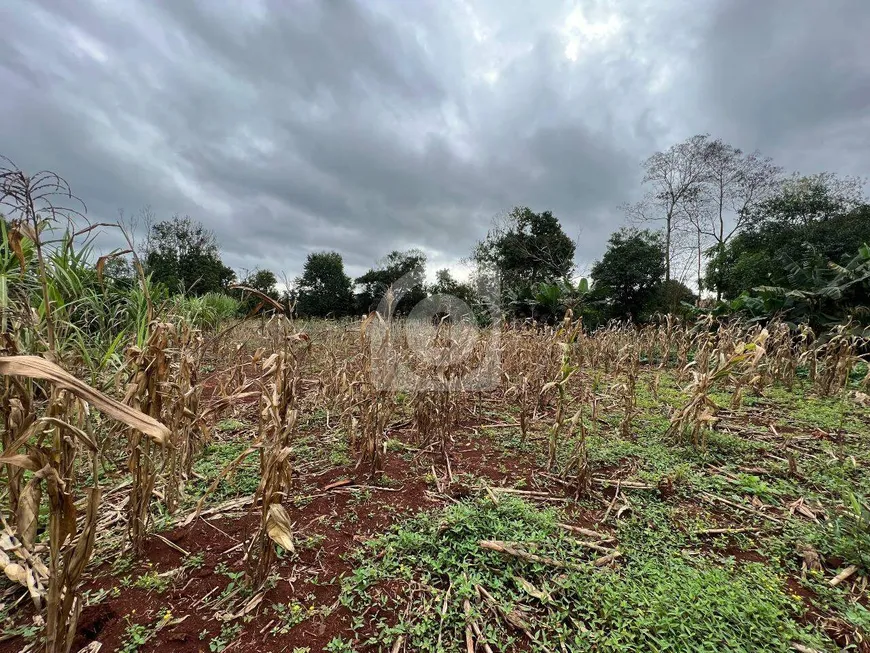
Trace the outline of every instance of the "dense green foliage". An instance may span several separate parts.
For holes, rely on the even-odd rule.
[[[557,218],[549,211],[535,213],[527,207],[515,207],[507,216],[504,224],[491,231],[485,240],[478,244],[474,255],[478,263],[493,265],[500,275],[502,284],[507,287],[530,286],[537,283],[566,277],[573,269],[574,243],[565,233]]]
[[[469,600],[472,615],[487,615],[475,587],[482,587],[494,597],[504,614],[514,615],[513,623],[523,623],[532,635],[531,640],[518,629],[506,629],[502,621],[480,617],[481,626],[488,640],[506,647],[520,641],[532,651],[585,650],[614,651],[636,650],[683,651],[790,651],[792,641],[806,638],[796,620],[801,610],[774,573],[761,564],[737,564],[732,560],[721,565],[679,554],[678,541],[662,541],[651,528],[650,520],[660,520],[660,510],[647,511],[638,506],[639,516],[629,521],[635,536],[622,571],[594,568],[588,561],[597,554],[584,547],[569,533],[558,526],[560,514],[505,496],[495,505],[488,499],[460,503],[437,513],[423,513],[371,543],[359,554],[359,566],[345,582],[342,602],[358,612],[379,599],[378,583],[419,582],[423,590],[396,598],[396,611],[408,614],[398,626],[382,625],[374,639],[388,645],[399,631],[407,634],[412,651],[436,651],[437,641],[462,642],[467,620],[463,602]],[[571,568],[501,556],[480,547],[480,540],[520,542],[523,547]],[[424,605],[445,606],[442,616]]]
[[[103,373],[117,369],[122,365],[121,350],[130,341],[141,345],[149,320],[148,299],[154,304],[162,304],[166,299],[166,293],[148,277],[136,283],[123,270],[120,278],[112,275],[119,268],[106,264],[98,269],[96,256],[88,242],[75,243],[70,233],[62,234],[58,239],[41,243],[45,269],[44,277],[46,296],[42,291],[35,248],[31,240],[14,226],[0,220],[3,244],[0,248],[0,307],[3,331],[11,329],[19,333],[19,338],[27,352],[40,352],[48,349],[48,333],[44,330],[46,310],[45,295],[50,303],[54,339],[58,350],[68,352],[72,364],[83,367],[92,383],[104,377]],[[30,315],[32,322],[21,328]]]
[[[802,262],[783,261],[786,281],[782,286],[761,286],[741,295],[724,307],[728,310],[734,310],[746,313],[756,319],[767,319],[772,315],[777,315],[794,323],[806,323],[818,331],[851,321],[856,328],[870,326],[870,246],[863,244],[855,255],[843,265],[827,262],[817,256],[810,255]]]
[[[308,255],[302,275],[296,279],[296,311],[300,316],[323,317],[341,317],[349,314],[354,310],[353,299],[352,281],[345,272],[341,255],[337,252],[316,252]]]
[[[552,286],[557,282],[568,279],[574,267],[575,244],[565,233],[558,219],[549,210],[537,214],[527,207],[516,207],[490,231],[485,239],[478,243],[471,257],[478,268],[496,275],[502,291],[503,303],[512,314],[520,316],[535,316],[537,303],[535,295],[540,293],[545,283]],[[553,315],[546,308],[544,315]]]
[[[794,265],[803,266],[808,263],[831,262],[843,265],[853,258],[862,244],[870,242],[870,205],[862,205],[845,213],[817,214],[808,207],[799,215],[795,214],[794,199],[780,197],[770,203],[771,212],[759,214],[751,225],[734,238],[723,251],[712,258],[707,272],[708,278],[719,279],[724,298],[732,298],[761,286],[788,286],[792,281],[790,274]],[[777,206],[787,202],[791,205],[788,213],[777,210]]]
[[[777,191],[759,205],[747,221],[746,226],[724,247],[713,251],[707,270],[707,279],[713,279],[728,302],[717,309],[721,312],[738,310],[760,320],[779,315],[794,323],[806,323],[818,330],[851,321],[864,327],[870,323],[870,262],[867,245],[870,241],[870,204],[865,203],[858,180],[822,174],[809,177],[793,177],[783,182]]]
[[[407,314],[418,303],[427,296],[425,288],[425,271],[426,257],[424,253],[418,250],[403,251],[392,251],[377,265],[355,280],[362,289],[356,296],[357,311],[364,314],[376,309],[389,288],[392,287],[397,296],[398,302],[389,309],[396,314]]]
[[[198,295],[225,290],[235,276],[234,272],[221,261],[217,242],[213,234],[200,223],[188,217],[175,216],[170,220],[152,224],[145,250],[145,266],[155,282],[165,285],[171,292]]]
[[[473,305],[476,299],[475,287],[472,284],[459,282],[453,277],[448,269],[442,269],[437,271],[436,276],[436,282],[430,286],[428,290],[431,295],[449,295],[460,299],[469,306]]]
[[[601,260],[593,266],[591,276],[594,283],[595,295],[605,307],[605,312],[609,317],[634,320],[650,309],[660,287],[665,273],[665,247],[660,234],[655,232],[623,229],[610,236],[608,248]]]
[[[196,327],[203,330],[216,329],[222,324],[237,317],[244,309],[242,304],[234,297],[221,293],[212,292],[197,296],[176,295],[172,299],[173,311],[183,317],[190,323]]]

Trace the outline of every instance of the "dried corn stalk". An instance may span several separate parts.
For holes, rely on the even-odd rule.
[[[149,336],[142,348],[130,347],[126,352],[132,371],[131,380],[127,387],[124,399],[125,403],[155,419],[162,418],[165,395],[165,383],[169,380],[170,366],[168,350],[171,324],[154,321],[150,326]],[[157,478],[159,469],[157,457],[163,453],[164,447],[158,447],[150,440],[141,437],[139,432],[131,429],[128,435],[129,458],[128,465],[132,477],[127,512],[127,534],[135,556],[142,555],[150,522],[150,502]],[[171,444],[170,438],[163,444]]]
[[[764,329],[754,338],[752,354],[746,361],[744,365],[744,370],[737,378],[731,401],[731,408],[735,409],[741,406],[743,390],[746,385],[753,387],[757,393],[760,393],[763,382],[763,372],[760,368],[766,353],[765,344],[769,336],[768,330]]]
[[[26,587],[39,608],[44,601],[45,615],[44,640],[47,653],[69,653],[82,605],[79,589],[82,574],[92,554],[96,531],[96,519],[102,493],[97,484],[97,445],[90,433],[88,404],[134,428],[141,429],[158,441],[164,441],[169,432],[164,425],[100,393],[45,359],[29,356],[0,357],[0,374],[48,380],[52,385],[44,416],[35,418],[14,441],[5,443],[0,463],[33,472],[32,477],[19,493],[16,517],[17,533],[12,533],[4,520],[5,531],[0,537],[0,561],[7,576]],[[82,446],[86,449],[93,467],[90,471],[95,486],[86,489],[86,515],[79,521],[75,504],[76,460]],[[47,566],[39,559],[36,526],[41,504],[45,498],[48,504],[48,547],[49,561]],[[8,424],[11,416],[4,413]]]
[[[615,385],[614,389],[618,394],[623,410],[623,417],[620,423],[620,433],[623,438],[629,439],[633,437],[632,424],[637,411],[636,394],[636,387],[639,374],[639,363],[640,353],[633,345],[629,344],[623,350],[617,362],[617,373],[623,374],[623,380]]]
[[[695,447],[702,450],[706,450],[706,429],[710,428],[717,421],[716,414],[718,407],[709,396],[716,382],[726,380],[757,363],[754,358],[760,350],[763,356],[763,349],[758,342],[738,343],[728,357],[722,352],[713,352],[713,358],[717,361],[708,372],[692,371],[693,381],[683,390],[690,395],[686,405],[674,412],[668,432],[681,440],[689,439]]]
[[[568,391],[568,383],[577,372],[579,368],[572,362],[572,349],[582,329],[582,325],[572,323],[572,316],[569,308],[561,329],[557,332],[556,336],[561,354],[561,363],[556,380],[549,382],[542,388],[541,395],[545,395],[551,389],[556,389],[556,415],[549,432],[548,443],[548,466],[551,470],[555,468],[560,437],[563,429],[569,396]]]
[[[199,406],[202,389],[197,382],[198,361],[194,353],[202,343],[201,333],[184,322],[178,322],[174,332],[170,378],[163,385],[166,396],[164,404],[166,423],[171,427],[172,435],[167,454],[165,480],[166,486],[165,495],[167,508],[171,514],[178,508],[184,495],[186,483],[191,474],[194,460],[208,434],[208,430],[201,415]]]
[[[370,480],[375,480],[383,472],[384,434],[396,407],[395,393],[397,389],[396,376],[398,368],[397,352],[392,342],[391,321],[385,320],[378,312],[374,312],[362,323],[360,335],[363,344],[362,365],[357,379],[354,384],[355,398],[355,407],[360,411],[356,423],[360,438],[360,448],[357,467],[365,469]],[[374,347],[370,327],[376,318],[385,327],[379,343]],[[392,291],[388,290],[388,298]]]
[[[0,393],[0,413],[3,417],[3,431],[0,440],[4,451],[9,451],[9,447],[30,427],[35,418],[32,403],[32,390],[31,382],[6,375],[3,379],[2,393]],[[23,471],[14,465],[8,464],[6,468],[7,485],[9,492],[9,508],[12,515],[17,515],[19,501],[22,491],[23,477]]]
[[[816,372],[814,381],[817,392],[823,396],[830,396],[838,394],[848,387],[851,372],[856,364],[861,360],[857,353],[862,344],[866,348],[867,342],[863,339],[851,334],[852,323],[848,323],[834,328],[826,341],[812,349],[811,355]]]
[[[586,494],[591,484],[591,473],[589,462],[587,444],[587,429],[583,417],[584,410],[582,406],[571,419],[569,431],[575,436],[575,443],[573,451],[569,457],[562,475],[565,480],[574,477],[574,493],[576,500]]]
[[[253,585],[258,586],[266,580],[276,558],[273,542],[292,553],[292,525],[281,502],[290,494],[292,478],[292,441],[298,415],[296,408],[301,390],[301,365],[309,350],[310,340],[305,333],[285,335],[283,347],[262,363],[259,431],[255,447],[260,453],[261,478],[255,496],[255,503],[261,505],[260,526],[246,549],[247,575]]]

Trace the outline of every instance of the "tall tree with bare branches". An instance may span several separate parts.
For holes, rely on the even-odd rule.
[[[690,238],[689,248],[693,251],[696,270],[696,280],[698,292],[697,299],[699,306],[701,299],[701,292],[703,288],[703,264],[704,254],[710,242],[709,235],[707,231],[712,208],[707,195],[703,186],[699,186],[687,195],[680,208],[683,217],[685,221],[687,234]]]
[[[709,206],[705,213],[707,218],[706,225],[702,227],[703,221],[699,222],[699,242],[701,233],[713,239],[716,252],[720,254],[733,236],[744,227],[747,221],[760,204],[768,198],[778,188],[782,169],[774,164],[771,159],[756,152],[747,154],[717,138],[706,145],[704,160],[707,171],[703,187],[705,199]],[[717,299],[721,299],[721,283],[712,278],[717,294]]]
[[[706,159],[709,135],[696,135],[661,152],[655,153],[643,163],[645,174],[642,182],[650,189],[642,202],[626,207],[629,218],[635,221],[664,223],[665,255],[665,280],[670,282],[672,269],[675,233],[686,224],[686,203],[694,199],[694,195],[705,181],[707,172]]]

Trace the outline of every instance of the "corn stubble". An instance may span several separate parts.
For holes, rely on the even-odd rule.
[[[126,348],[127,383],[122,402],[106,397],[42,357],[22,357],[9,345],[0,360],[3,384],[0,406],[4,422],[2,465],[11,486],[3,532],[0,536],[0,562],[8,576],[27,590],[44,615],[46,651],[68,651],[81,605],[77,588],[94,546],[101,501],[97,460],[113,438],[96,438],[94,409],[120,422],[132,478],[127,521],[128,537],[135,553],[147,539],[155,496],[172,512],[180,505],[192,466],[209,435],[204,422],[233,407],[239,397],[259,396],[258,429],[248,448],[214,480],[213,487],[248,456],[259,455],[260,477],[253,504],[259,512],[258,526],[244,547],[248,582],[259,587],[274,570],[278,549],[294,554],[293,523],[284,505],[292,498],[293,442],[302,414],[322,408],[328,429],[347,439],[362,476],[376,481],[384,468],[385,437],[404,413],[417,449],[438,455],[450,483],[452,435],[463,418],[474,416],[481,395],[465,391],[462,381],[470,363],[467,357],[450,358],[462,344],[450,324],[429,331],[435,355],[422,359],[388,331],[386,344],[373,341],[365,319],[357,328],[327,328],[311,338],[285,318],[259,325],[260,347],[253,352],[229,339],[222,347],[229,372],[205,404],[198,375],[202,336],[179,319],[152,321],[142,345]],[[760,393],[773,382],[795,383],[799,364],[814,369],[808,382],[822,395],[843,392],[863,344],[844,332],[817,344],[807,332],[789,338],[783,326],[773,323],[763,329],[732,324],[680,324],[673,320],[640,328],[617,323],[589,334],[570,316],[556,328],[506,324],[502,334],[503,392],[489,395],[516,409],[522,440],[543,443],[546,465],[577,498],[591,491],[592,473],[587,446],[590,432],[597,431],[601,411],[618,414],[618,436],[632,439],[643,360],[654,369],[648,385],[656,398],[664,369],[688,380],[686,403],[672,413],[670,430],[676,440],[704,449],[707,434],[719,418],[710,393],[729,389],[732,407],[740,405],[746,392]],[[391,378],[371,376],[399,365],[416,365],[418,385],[401,396]],[[41,505],[48,507],[49,528],[41,538],[35,520]],[[84,514],[77,514],[74,501],[84,497]]]
[[[255,494],[255,505],[260,504],[260,526],[246,549],[247,575],[256,587],[265,581],[276,559],[275,543],[290,553],[295,552],[291,521],[281,502],[291,493],[292,473],[292,444],[298,416],[297,408],[301,387],[300,369],[309,348],[310,338],[304,333],[291,334],[286,330],[281,349],[262,362],[259,432],[254,447],[260,453],[260,481]]]

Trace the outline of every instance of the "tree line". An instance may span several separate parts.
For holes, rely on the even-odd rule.
[[[466,259],[472,272],[468,281],[459,281],[446,269],[437,271],[434,283],[426,283],[426,255],[420,250],[392,251],[358,278],[350,278],[338,251],[308,253],[302,273],[279,294],[275,273],[258,269],[239,278],[222,262],[216,238],[203,225],[184,216],[150,225],[141,258],[153,281],[176,293],[195,295],[228,291],[232,283],[253,288],[282,302],[301,317],[339,317],[365,314],[373,310],[391,285],[403,278],[406,291],[395,309],[404,314],[428,294],[455,295],[477,310],[482,303],[481,288],[499,288],[498,304],[509,317],[555,321],[569,309],[582,314],[590,326],[614,319],[644,321],[659,313],[687,313],[700,308],[722,312],[745,312],[756,318],[775,313],[818,325],[853,318],[866,322],[870,277],[870,208],[860,179],[825,173],[807,176],[784,174],[783,169],[758,152],[747,153],[709,135],[696,135],[644,160],[643,200],[622,206],[628,223],[610,236],[604,253],[591,267],[589,279],[576,279],[574,258],[576,245],[553,212],[517,207],[498,219]],[[110,271],[124,276],[122,259],[115,259]],[[252,310],[258,303],[250,298],[243,310]]]

